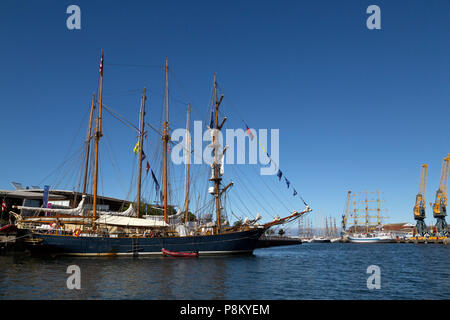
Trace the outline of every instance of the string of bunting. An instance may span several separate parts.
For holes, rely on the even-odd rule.
[[[258,143],[261,148],[266,154],[269,160],[269,166],[271,162],[273,162],[277,170],[277,177],[280,182],[283,176],[283,173],[276,162],[271,158],[269,154],[261,144],[259,140],[258,139]],[[243,121],[244,124],[246,129],[246,133],[249,137],[251,141],[255,138],[253,134],[246,123]],[[298,193],[294,187],[293,188],[293,197],[297,196],[301,199],[305,206],[307,206],[307,204],[303,198]],[[288,189],[290,188],[291,182],[287,179],[286,175],[284,175],[284,179]]]
[[[267,151],[261,144],[258,139],[258,143],[260,147],[266,154],[269,160],[269,166],[272,161],[277,169],[277,175],[279,182],[283,178],[283,173],[276,162],[272,159]],[[251,130],[245,122],[243,121],[245,128],[246,133],[249,137],[251,141],[255,138]],[[156,192],[158,193],[160,186],[152,169],[151,171],[152,177],[155,184]],[[293,185],[293,197],[298,196],[304,204],[306,206],[308,206],[304,199],[300,196]],[[139,152],[140,146],[138,141],[132,151],[136,154]],[[288,189],[290,188],[291,183],[284,174],[284,179]],[[150,168],[149,162],[147,160],[146,165],[146,174],[148,175]],[[213,126],[213,115],[211,112],[211,119],[210,128],[214,127]],[[147,157],[142,149],[143,155],[141,161],[142,161]]]

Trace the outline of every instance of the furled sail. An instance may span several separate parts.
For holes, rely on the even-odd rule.
[[[129,227],[166,227],[169,225],[163,221],[155,221],[147,219],[137,218],[133,217],[117,216],[110,215],[102,215],[94,222],[97,224],[112,225],[116,226]]]
[[[43,212],[54,213],[64,215],[76,215],[83,216],[83,214],[86,209],[84,208],[86,195],[83,195],[82,199],[76,208],[70,209],[59,209],[31,207],[23,206],[15,206],[14,208],[21,210],[28,210],[36,212]],[[107,215],[126,216],[131,217],[136,215],[134,208],[132,204],[130,204],[129,208],[122,212],[100,211],[96,211],[102,215]],[[26,219],[29,220],[30,218]]]
[[[136,216],[136,212],[135,211],[132,203],[131,202],[129,208],[122,212],[100,211],[96,211],[101,215],[110,215],[119,216],[134,217]]]
[[[21,210],[28,210],[38,212],[45,212],[61,214],[70,215],[77,215],[82,216],[83,214],[83,208],[85,200],[85,196],[83,195],[82,199],[76,208],[70,209],[62,209],[42,208],[35,207],[19,206],[12,207]]]
[[[168,215],[168,220],[170,225],[180,224],[182,221],[184,217],[184,211],[183,213],[179,207],[177,210],[177,213],[172,215]],[[144,215],[143,217],[148,220],[156,222],[163,221],[164,221],[164,216],[162,215]],[[155,209],[159,209],[161,208],[157,208]]]

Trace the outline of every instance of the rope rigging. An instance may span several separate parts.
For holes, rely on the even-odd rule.
[[[273,218],[276,211],[274,207],[267,197],[252,186],[257,185],[254,178],[237,166],[231,166],[234,176],[241,178],[239,184],[243,186],[237,188],[243,192],[232,192],[237,201],[232,200],[227,190],[224,194],[222,214],[226,217],[230,216],[239,219],[234,212],[246,212],[250,217],[254,217],[257,208]],[[153,165],[162,163],[162,144],[160,140],[163,134],[159,128],[147,121],[143,125],[152,129],[152,133],[157,135],[158,139],[154,139],[155,143],[150,144],[150,131],[140,147],[146,150],[146,162],[150,164],[150,170],[143,174],[141,198],[147,198],[150,204],[152,199],[157,203],[161,203],[161,193],[157,190],[155,181],[147,175],[154,173],[161,183],[162,171],[160,165]],[[208,192],[210,183],[209,178],[209,166],[192,166],[191,179],[190,185],[193,191],[190,196],[194,199],[190,202],[190,212],[194,213],[198,219],[202,219],[203,215],[214,211],[214,200]],[[180,169],[170,160],[167,167],[167,180],[168,186],[167,199],[171,206],[178,204],[178,208],[184,208],[185,201],[183,192],[184,188],[184,174],[177,174]],[[71,179],[78,173],[77,188],[79,190],[83,166],[77,165],[77,170],[66,169],[68,164],[82,163],[84,151],[85,143],[50,174],[65,169],[65,174],[56,182],[55,187]],[[120,167],[109,139],[107,137],[103,153],[111,159],[110,163],[114,170],[122,190],[126,192],[126,187]],[[125,117],[103,103],[102,107],[115,119],[134,132],[140,133],[140,129]],[[256,174],[263,183],[285,210],[290,211],[288,205],[292,205],[293,199],[282,192],[281,196],[276,194],[261,175]],[[136,194],[134,182],[137,178],[137,158],[135,154],[131,172],[130,184],[126,198],[130,200],[131,194]],[[196,108],[194,103],[190,105],[197,115],[203,114],[203,130],[208,128],[211,109],[202,107],[203,112]],[[169,97],[163,95],[160,117],[160,129],[164,121],[164,102],[169,98],[183,105],[188,106],[185,102],[169,94]],[[164,68],[160,65],[144,65],[116,64],[108,63],[109,66]],[[186,93],[170,68],[171,77],[175,82],[183,95],[190,101],[193,101]],[[203,159],[203,150],[196,150],[192,147],[190,157]],[[103,173],[107,172],[102,168],[99,173],[101,194],[104,193]],[[91,181],[90,189],[92,185],[92,168],[91,164],[88,168],[88,176]],[[213,90],[211,90],[210,105],[215,105]],[[168,156],[171,156],[170,146],[178,143],[170,140]],[[234,110],[242,122],[246,125],[242,117],[237,110]],[[128,90],[126,94],[136,94],[138,90]],[[182,145],[184,152],[189,151],[186,146]],[[264,150],[272,162],[270,155]],[[253,166],[254,173],[258,170]],[[196,164],[196,161],[191,161],[191,164]],[[89,159],[93,158],[92,152]],[[299,194],[300,199],[306,204]],[[228,105],[232,106],[228,99]],[[220,110],[219,114],[224,115]],[[278,169],[278,164],[274,163]],[[143,170],[147,170],[144,165]],[[178,116],[182,113],[178,112]]]
[[[234,108],[228,97],[227,99],[228,103],[233,110],[238,114],[238,116],[246,128],[247,124],[242,116],[237,110],[237,108]],[[279,170],[279,165],[271,158],[269,154],[263,147],[258,140],[259,147],[263,149],[270,161],[274,163],[279,172],[280,174],[281,172],[280,168]],[[305,206],[307,206],[307,204],[303,198],[296,190],[294,187],[293,185],[292,187],[294,191],[294,196],[297,194]],[[218,88],[219,88],[222,90],[219,84],[217,84]],[[285,178],[286,180],[286,175]],[[289,185],[288,188],[289,190]]]

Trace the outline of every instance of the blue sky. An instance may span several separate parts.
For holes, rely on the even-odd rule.
[[[439,182],[442,159],[450,150],[447,131],[450,97],[450,45],[448,40],[450,3],[445,1],[166,1],[7,1],[0,2],[0,105],[1,111],[0,134],[2,146],[0,189],[10,189],[9,181],[18,181],[26,185],[51,184],[70,177],[45,177],[81,146],[85,134],[91,94],[97,90],[100,49],[105,51],[104,103],[137,124],[141,91],[144,86],[149,92],[147,118],[155,125],[160,123],[164,78],[163,63],[167,56],[175,78],[171,78],[171,119],[176,127],[184,127],[187,101],[193,104],[192,119],[207,121],[212,75],[216,72],[225,97],[222,111],[227,115],[239,115],[226,123],[230,128],[242,126],[242,119],[252,128],[280,128],[280,166],[297,190],[314,209],[319,223],[326,216],[339,217],[344,209],[347,191],[382,191],[389,222],[413,222],[412,209],[417,191],[421,164],[428,163],[427,202],[433,201]],[[133,156],[130,152],[135,142],[135,133],[105,115],[105,132],[120,171],[121,182],[116,182],[113,165],[104,167],[102,193],[125,198],[129,185]],[[66,9],[71,3],[81,7],[81,30],[68,30]],[[366,8],[375,3],[381,8],[381,30],[368,30]],[[288,199],[292,191],[273,177],[267,184]],[[274,200],[272,206],[281,215],[287,214],[281,204]],[[246,186],[259,191],[256,181],[246,181]],[[429,205],[427,223],[434,223]],[[288,203],[301,208],[301,201]],[[139,68],[122,65],[146,65]]]

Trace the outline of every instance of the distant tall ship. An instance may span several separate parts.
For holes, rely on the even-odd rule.
[[[343,217],[343,232],[342,237],[352,243],[377,243],[394,242],[395,240],[392,234],[383,231],[382,218],[383,220],[381,204],[384,200],[380,200],[380,192],[378,191],[370,193],[366,191],[360,194],[353,194],[353,200],[350,204],[351,191],[348,192],[346,211]],[[345,227],[349,219],[348,215],[350,212],[350,219],[353,219],[353,226],[345,231]],[[368,199],[368,194],[373,194],[377,194],[375,200]],[[376,216],[371,215],[369,214],[375,210]],[[374,208],[369,205],[376,203],[376,207]],[[376,219],[376,223],[372,223],[374,218]],[[353,206],[351,210],[350,209],[351,203]],[[360,223],[363,219],[364,223]]]
[[[351,236],[348,237],[349,242],[354,243],[371,243],[394,242],[394,238],[388,233],[381,233],[378,232],[374,233],[370,233],[358,234]]]
[[[143,160],[145,156],[143,150],[143,140],[146,133],[144,120],[146,96],[145,88],[142,94],[140,113],[139,138],[135,148],[138,163],[136,204],[131,203],[125,211],[109,212],[100,210],[98,199],[99,148],[102,135],[102,110],[104,106],[102,102],[103,80],[103,51],[100,64],[99,99],[92,99],[87,148],[85,155],[86,162],[84,179],[83,198],[74,209],[40,208],[21,206],[15,206],[19,210],[32,210],[41,214],[32,219],[16,215],[17,225],[21,227],[26,226],[30,228],[31,236],[26,242],[29,249],[36,252],[71,255],[88,256],[138,255],[163,254],[163,250],[175,255],[184,253],[213,254],[252,253],[259,238],[266,230],[273,226],[293,221],[311,210],[306,204],[304,210],[299,212],[295,210],[289,215],[283,218],[276,217],[273,221],[263,224],[258,223],[260,216],[252,220],[247,219],[230,227],[224,220],[222,211],[225,204],[222,198],[232,186],[233,182],[225,186],[222,183],[224,155],[216,135],[221,130],[226,118],[219,122],[219,107],[222,101],[223,95],[218,100],[216,76],[214,73],[214,97],[212,108],[213,112],[210,126],[211,140],[217,147],[213,148],[214,161],[211,165],[211,174],[209,180],[213,185],[208,191],[213,197],[215,212],[215,222],[199,222],[195,224],[189,223],[189,160],[186,167],[186,184],[184,208],[174,212],[174,207],[168,204],[167,154],[170,139],[169,126],[168,61],[165,65],[166,99],[165,120],[162,133],[164,178],[161,196],[163,205],[151,209],[163,211],[162,215],[143,215],[144,205],[141,201],[141,176]],[[91,137],[95,144],[94,158],[92,204],[86,205],[90,198],[86,193],[86,178],[88,170],[89,148]],[[46,231],[30,225],[39,226],[52,217],[55,224]],[[91,128],[94,106],[97,105],[98,114],[96,120],[95,133],[91,136]],[[188,119],[190,119],[190,108],[188,108]],[[152,170],[151,175],[157,183]]]

